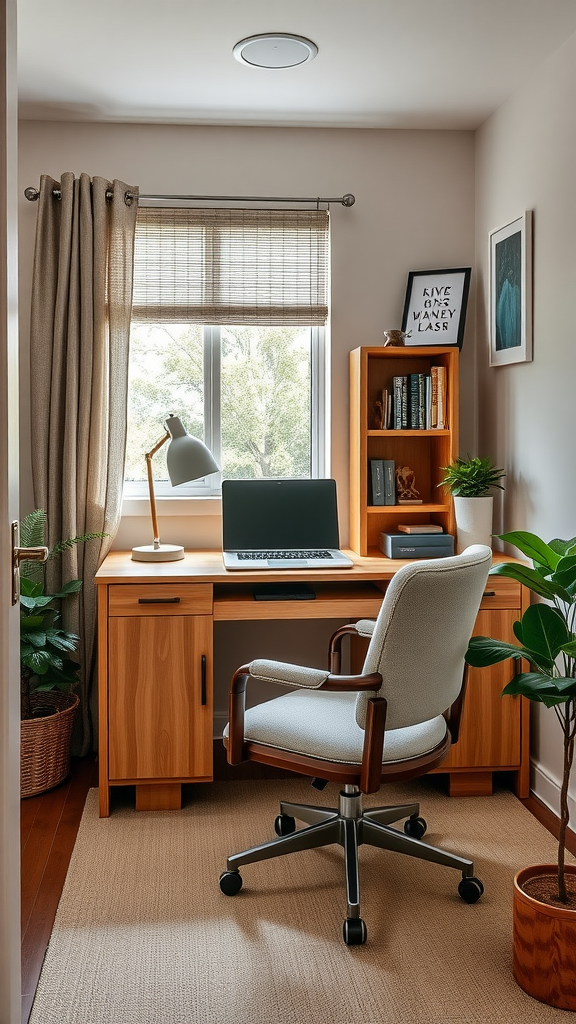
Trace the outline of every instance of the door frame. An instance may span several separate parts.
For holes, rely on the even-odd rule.
[[[12,1024],[21,1020],[20,861],[20,734],[19,609],[11,600],[12,572],[11,523],[19,518],[18,374],[17,253],[17,90],[16,67],[16,0],[0,0],[0,280],[0,1020]]]

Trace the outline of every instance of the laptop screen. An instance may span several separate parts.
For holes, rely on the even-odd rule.
[[[223,546],[224,551],[279,549],[339,548],[336,485],[334,479],[296,479],[258,480],[223,480],[222,487]]]

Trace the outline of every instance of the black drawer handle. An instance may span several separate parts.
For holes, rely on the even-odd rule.
[[[201,659],[201,702],[202,706],[206,706],[207,702],[207,693],[206,670],[206,656],[202,654]]]
[[[496,592],[492,590],[493,591],[491,591],[486,590],[483,594],[483,598],[496,596]]]
[[[163,598],[139,598],[138,601],[139,604],[176,604],[180,602],[180,597],[165,597]]]

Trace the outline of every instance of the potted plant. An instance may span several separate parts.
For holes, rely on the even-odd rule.
[[[443,468],[445,476],[438,486],[445,486],[453,497],[457,531],[457,551],[460,553],[471,544],[483,544],[491,547],[493,500],[490,490],[495,487],[503,489],[500,479],[505,476],[505,470],[493,467],[490,457],[483,458],[466,456],[466,458],[458,457],[448,466]]]
[[[48,790],[59,784],[68,775],[70,759],[70,739],[79,699],[73,692],[77,679],[79,664],[70,657],[77,649],[80,637],[60,626],[61,615],[56,602],[68,599],[82,588],[82,580],[72,580],[63,585],[58,593],[45,594],[45,567],[37,562],[25,561],[21,563],[20,598],[21,724],[21,797],[28,797]],[[46,527],[46,513],[42,510],[35,510],[22,520],[20,527],[21,544],[26,547],[43,546]],[[49,551],[48,558],[53,559],[70,547],[103,535],[88,534],[59,542]]]
[[[569,820],[568,787],[573,762],[576,727],[576,537],[566,541],[556,539],[546,543],[536,535],[526,532],[513,532],[500,535],[500,539],[513,545],[532,560],[532,567],[519,563],[503,563],[493,566],[490,573],[507,576],[518,581],[547,602],[531,604],[513,627],[519,645],[485,637],[471,638],[465,661],[476,667],[488,666],[511,657],[526,659],[530,671],[517,673],[503,692],[509,694],[521,694],[554,710],[563,732],[563,767],[560,800],[560,823],[557,864],[530,866],[519,871],[514,881],[514,972],[516,980],[525,991],[544,1002],[565,1009],[576,1010],[576,866],[565,864],[565,839]]]

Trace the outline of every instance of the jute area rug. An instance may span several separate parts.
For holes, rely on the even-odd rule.
[[[346,947],[341,936],[345,897],[342,849],[334,846],[244,867],[244,888],[233,899],[221,893],[217,882],[229,854],[272,837],[279,798],[334,805],[338,789],[329,785],[321,795],[297,777],[277,781],[217,783],[195,787],[190,802],[181,812],[136,812],[128,807],[115,810],[109,819],[98,819],[97,790],[90,791],[31,1015],[31,1024],[298,1024],[534,1024],[571,1019],[572,1015],[535,1001],[518,988],[512,977],[511,889],[514,872],[524,864],[555,861],[555,841],[507,790],[486,798],[447,798],[437,778],[386,788],[365,803],[375,805],[420,799],[430,842],[473,858],[486,892],[477,905],[465,905],[457,895],[458,871],[363,846],[360,850],[362,910],[369,934],[366,946]]]

